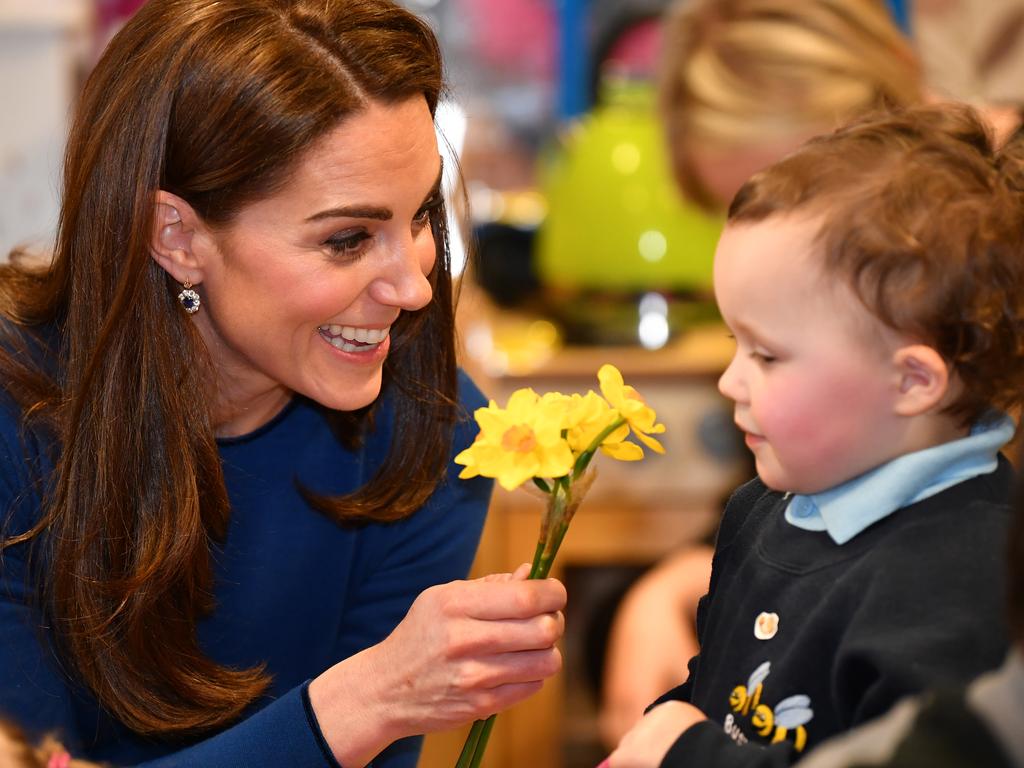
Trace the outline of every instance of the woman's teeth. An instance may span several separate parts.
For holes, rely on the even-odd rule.
[[[374,329],[358,328],[332,324],[325,326],[320,326],[319,330],[321,334],[331,345],[340,350],[348,352],[367,352],[377,347],[388,335],[390,328]]]

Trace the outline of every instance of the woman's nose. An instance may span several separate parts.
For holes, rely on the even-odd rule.
[[[436,257],[433,241],[428,242],[414,242],[397,254],[386,272],[377,281],[375,296],[377,301],[409,311],[414,311],[420,309],[429,303],[434,292],[428,276],[433,268]]]

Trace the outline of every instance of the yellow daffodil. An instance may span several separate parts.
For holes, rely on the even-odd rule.
[[[664,449],[660,443],[649,435],[664,433],[665,425],[656,423],[656,413],[643,399],[636,389],[624,383],[623,377],[616,367],[607,363],[598,370],[598,378],[602,394],[627,422],[632,431],[638,439],[651,449],[659,453],[664,453]]]
[[[562,435],[562,423],[566,408],[562,396],[541,398],[531,389],[520,389],[511,395],[506,408],[501,409],[492,400],[488,406],[477,409],[474,416],[481,429],[474,443],[455,457],[455,462],[464,466],[459,478],[467,478],[479,475],[496,479],[503,488],[510,490],[535,477],[559,477],[569,474],[576,459]]]
[[[572,395],[564,424],[567,431],[567,440],[575,456],[579,457],[607,429],[620,419],[620,413],[610,406],[607,401],[592,391],[583,396],[576,394]],[[625,423],[605,437],[600,445],[601,451],[618,460],[631,461],[641,459],[643,455],[642,448],[625,440],[629,433],[629,426]]]
[[[656,415],[633,387],[625,385],[620,372],[612,365],[603,365],[598,374],[603,398],[593,391],[569,396],[554,392],[539,396],[530,388],[514,391],[504,410],[492,401],[474,414],[480,430],[474,443],[455,458],[455,462],[464,466],[460,478],[482,476],[494,478],[509,491],[531,478],[548,497],[529,578],[546,578],[569,525],[595,477],[595,470],[588,468],[596,448],[620,460],[636,460],[644,457],[642,448],[626,439],[631,432],[655,452],[665,452],[660,443],[649,435],[665,432],[665,426],[656,422]],[[495,716],[473,723],[455,768],[475,768],[483,756]]]

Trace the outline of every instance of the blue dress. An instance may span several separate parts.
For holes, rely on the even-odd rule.
[[[201,645],[211,659],[244,669],[264,662],[273,679],[269,691],[238,724],[199,741],[170,743],[137,736],[98,707],[93,697],[64,675],[47,646],[44,626],[28,600],[33,584],[27,572],[24,546],[9,547],[0,559],[0,714],[33,733],[55,732],[74,756],[117,765],[228,767],[336,766],[309,706],[308,682],[328,667],[384,639],[404,616],[415,597],[429,586],[465,577],[475,554],[492,486],[488,479],[457,480],[458,467],[450,463],[446,479],[422,508],[401,522],[344,529],[310,507],[299,494],[299,486],[318,493],[341,494],[367,483],[384,459],[391,441],[391,411],[385,394],[375,428],[358,451],[347,450],[332,434],[323,408],[298,396],[270,422],[249,435],[218,441],[232,513],[226,541],[214,549],[216,611],[197,626]],[[25,530],[39,512],[39,499],[31,485],[16,412],[0,407],[0,521],[7,533]],[[470,415],[486,401],[470,380],[460,372],[460,413],[451,456],[469,445],[475,431]],[[414,768],[422,740],[414,737],[393,744],[372,762],[382,768]],[[39,452],[28,442],[30,459]]]

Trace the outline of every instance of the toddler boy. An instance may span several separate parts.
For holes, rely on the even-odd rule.
[[[758,476],[730,499],[718,534],[710,588],[697,613],[701,653],[691,661],[688,682],[663,696],[611,755],[611,768],[785,766],[820,740],[886,711],[898,698],[946,682],[962,682],[999,665],[1007,650],[1002,588],[1013,470],[998,451],[1015,432],[1007,411],[1019,405],[1024,387],[1024,212],[1020,191],[1022,146],[1016,142],[996,153],[984,125],[967,107],[922,107],[864,120],[816,140],[750,180],[735,197],[715,256],[715,291],[720,310],[738,345],[720,384],[756,461]]]

